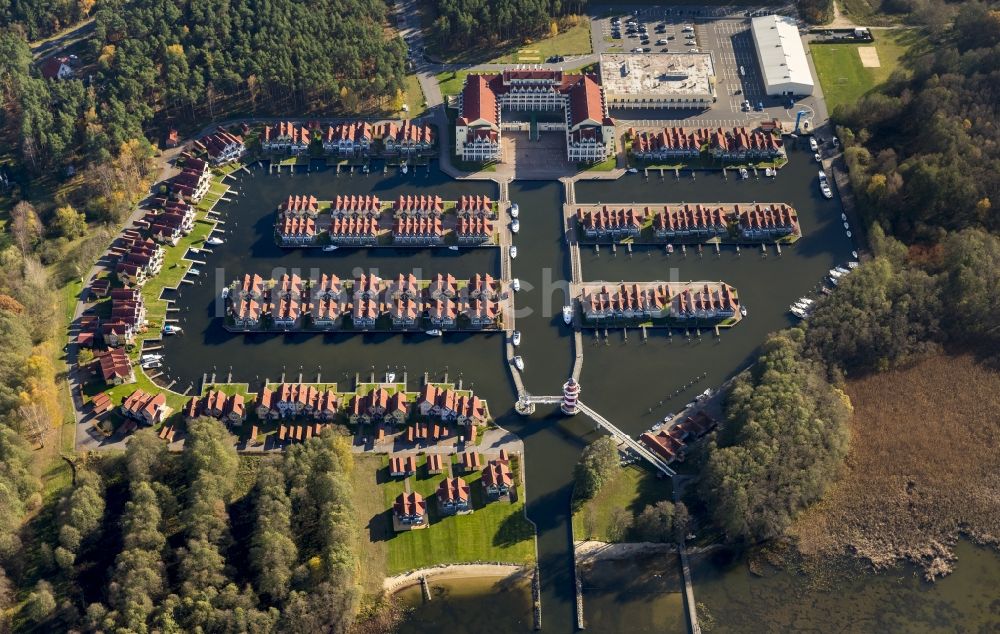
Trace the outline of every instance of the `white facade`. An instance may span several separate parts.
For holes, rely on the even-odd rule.
[[[794,95],[799,96],[812,95],[814,88],[814,81],[808,63],[800,34],[794,20],[781,16],[773,15],[751,19],[751,30],[759,64],[763,74],[766,92],[770,96]]]

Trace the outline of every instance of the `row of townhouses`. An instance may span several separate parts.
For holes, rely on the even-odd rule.
[[[103,319],[89,314],[80,318],[76,342],[79,347],[98,350],[96,358],[102,378],[109,386],[135,382],[135,377],[130,360],[123,347],[134,342],[136,334],[146,326],[146,309],[140,292],[133,288],[110,289],[110,294],[111,314]]]
[[[165,187],[170,198],[195,204],[201,201],[210,188],[212,177],[211,168],[207,160],[196,158],[186,154],[183,158],[182,171],[165,182]]]
[[[211,417],[235,425],[240,425],[246,418],[245,398],[239,393],[230,395],[218,390],[209,390],[206,394],[200,397],[193,397],[188,400],[184,409],[184,417],[190,420],[202,416]]]
[[[604,205],[600,208],[578,208],[576,215],[578,225],[587,240],[618,240],[641,235],[644,224],[650,219],[653,234],[657,239],[666,240],[685,238],[707,238],[730,235],[731,227],[743,240],[772,240],[791,235],[801,235],[796,209],[783,203],[765,204],[732,204],[712,206],[686,203],[675,207],[665,205],[660,208],[645,206],[641,209],[629,206],[620,207]]]
[[[388,155],[402,155],[407,156],[425,154],[433,151],[435,142],[434,129],[428,125],[405,120],[401,122],[370,123],[359,121],[329,125],[324,128],[317,122],[306,123],[287,121],[265,126],[261,138],[261,149],[265,152],[298,155],[306,153],[314,142],[321,145],[325,153],[345,157],[370,156],[378,149]]]
[[[687,285],[672,285],[660,283],[621,283],[617,285],[586,286],[580,297],[584,318],[592,323],[609,320],[658,319],[668,318],[681,320],[694,318],[703,319],[722,319],[734,316],[738,310],[739,304],[735,289],[728,285],[721,283],[698,283]]]
[[[510,69],[501,73],[468,75],[459,98],[459,115],[455,122],[456,155],[467,161],[484,162],[499,161],[501,157],[502,135],[502,110],[532,111],[561,110],[565,113],[566,156],[570,162],[600,162],[615,152],[615,122],[608,114],[605,96],[597,75],[585,74],[568,74],[561,71]]]
[[[374,246],[379,244],[380,233],[390,232],[392,244],[404,246],[432,246],[444,243],[446,230],[443,221],[445,203],[440,196],[417,195],[401,196],[383,212],[382,200],[375,196],[337,196],[320,215],[320,202],[313,196],[295,195],[290,197],[279,207],[275,227],[276,240],[283,246],[295,247],[320,244],[326,241],[337,246]],[[491,200],[484,196],[462,196],[455,207],[457,218],[453,228],[458,244],[465,245],[483,244],[493,239],[495,211]],[[390,221],[392,226],[383,226]]]
[[[167,244],[174,246],[185,236],[193,230],[196,219],[196,213],[193,205],[184,201],[160,197],[153,200],[155,208],[145,215],[139,224],[147,228],[152,239],[162,244]]]
[[[164,255],[163,247],[151,238],[145,238],[137,231],[129,229],[124,231],[111,248],[111,255],[118,258],[115,270],[116,276],[123,285],[136,287],[144,285],[149,279],[159,273],[162,267]]]
[[[631,153],[637,158],[647,160],[682,159],[694,159],[706,154],[716,159],[727,160],[771,160],[785,155],[782,137],[773,130],[760,127],[751,129],[741,126],[730,130],[702,128],[689,128],[671,127],[653,131],[629,129],[627,136],[631,141]]]
[[[247,151],[242,137],[220,128],[216,131],[196,140],[193,145],[196,151],[204,154],[211,165],[220,166],[239,160]]]
[[[299,276],[286,274],[275,283],[267,283],[258,275],[247,274],[241,281],[234,282],[227,295],[227,312],[234,328],[250,330],[269,326],[278,329],[294,329],[302,326],[307,316],[312,326],[320,329],[337,328],[347,319],[355,329],[371,329],[380,316],[387,314],[395,328],[414,328],[422,319],[436,328],[455,328],[462,316],[470,328],[478,329],[495,327],[501,315],[500,302],[501,284],[491,276],[477,274],[461,286],[453,276],[439,274],[425,285],[411,274],[386,282],[376,276],[361,275],[348,286],[335,275],[322,275],[319,280],[303,281]]]

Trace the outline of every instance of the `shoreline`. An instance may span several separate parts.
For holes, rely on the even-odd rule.
[[[578,565],[587,565],[602,561],[609,561],[627,559],[641,555],[656,554],[676,553],[677,548],[675,543],[633,542],[611,543],[593,540],[574,541],[574,552]]]
[[[383,582],[383,591],[390,595],[419,584],[422,577],[431,580],[450,580],[487,577],[501,579],[505,579],[513,577],[527,577],[530,573],[529,567],[521,564],[443,564],[436,566],[424,568],[385,578]]]

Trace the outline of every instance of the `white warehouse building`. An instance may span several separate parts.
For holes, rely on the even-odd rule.
[[[792,95],[797,96],[812,95],[814,88],[814,82],[800,35],[794,19],[782,16],[772,15],[751,19],[751,30],[760,67],[762,71],[767,95],[772,96]]]

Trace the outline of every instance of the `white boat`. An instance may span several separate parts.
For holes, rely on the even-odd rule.
[[[517,203],[511,203],[510,210],[510,216],[513,218],[517,218],[519,214],[519,207]]]
[[[836,286],[839,284],[839,277],[830,276],[829,278],[828,278],[833,285]]]
[[[447,248],[452,251],[459,251],[459,247],[457,246],[452,245]]]
[[[439,329],[432,329],[425,331],[425,334],[429,336],[435,337],[442,336],[443,332]]]
[[[813,304],[815,300],[805,297],[803,297],[798,300],[798,302],[807,305]]]
[[[662,427],[664,423],[660,422],[653,425],[651,429],[653,431],[657,431]]]
[[[573,317],[573,307],[570,305],[565,305],[562,309],[562,314],[564,322],[568,325],[572,323]]]
[[[804,311],[809,309],[809,305],[797,302],[790,305],[790,310],[799,310]]]
[[[368,164],[364,164],[362,168],[362,172],[367,175],[370,171],[369,165]]]
[[[386,373],[385,382],[388,383],[394,383],[396,380],[396,376],[395,372],[388,372]]]
[[[322,250],[325,252],[331,252],[337,250],[339,247],[336,245],[326,245],[328,246],[324,246]]]
[[[511,224],[511,231],[515,234],[519,232],[519,228],[520,226],[519,221],[518,219],[514,219]]]
[[[404,175],[408,173],[408,165],[404,162],[401,166],[401,171]]]
[[[151,360],[141,363],[141,367],[144,369],[153,369],[158,368],[162,366],[162,360]]]
[[[746,317],[748,312],[746,306],[741,306],[740,309],[741,316]]]
[[[524,371],[524,362],[521,356],[515,356],[513,359],[514,366],[520,371]]]
[[[858,267],[861,264],[857,261],[850,261],[847,263],[847,267],[852,270]]]
[[[853,237],[852,236],[852,232],[848,230],[847,232],[846,230],[846,236],[849,238]]]
[[[832,277],[839,277],[844,274],[844,273],[840,271],[836,268],[829,270],[828,274]]]
[[[521,285],[519,279],[520,278],[513,278],[511,282],[511,288],[516,292],[520,291]]]
[[[846,274],[850,272],[850,271],[851,270],[841,266],[837,266],[833,268],[842,274]]]
[[[632,168],[628,168],[627,172],[631,174],[635,174],[638,173],[638,169],[633,167]]]
[[[745,168],[740,168],[739,171],[739,175],[741,179],[748,179],[749,175],[748,170]]]
[[[822,158],[820,154],[818,152],[814,154],[814,160],[818,163],[822,163]]]
[[[766,168],[765,169],[765,175],[768,177],[773,177],[776,175],[776,171],[774,168],[768,167]]]
[[[849,224],[848,222],[844,222],[843,225],[845,229],[849,229]]]
[[[224,300],[228,297],[229,291],[229,287],[224,287],[221,292],[221,296]]]
[[[820,182],[820,189],[823,196],[828,199],[832,199],[833,195],[832,190],[826,182]]]
[[[140,362],[143,363],[162,360],[162,354],[145,354],[140,357]]]
[[[818,144],[815,138],[815,137],[810,136],[809,138],[809,142],[810,148],[813,152],[817,152],[818,148]]]
[[[181,327],[171,324],[165,324],[162,329],[163,334],[169,335],[182,333],[183,331]]]
[[[214,237],[208,238],[205,242],[206,244],[214,246],[223,244],[225,242],[221,238],[212,236]]]
[[[805,312],[802,310],[794,307],[790,309],[790,311],[793,315],[801,319],[805,318],[806,316]]]
[[[512,344],[515,346],[519,346],[521,342],[521,335],[520,331],[515,330],[512,334]]]
[[[843,213],[842,212],[841,217],[843,221],[847,221],[847,217],[845,213]]]
[[[674,246],[671,244],[667,244],[666,249],[667,253],[673,253],[674,251]]]
[[[200,276],[200,270],[196,268],[193,268],[189,269],[188,274],[196,276]]]
[[[511,245],[509,253],[510,253],[510,257],[513,259],[517,257],[517,248],[515,245]]]
[[[821,183],[826,182],[827,178],[827,176],[823,170],[819,170],[818,175],[818,177]]]

